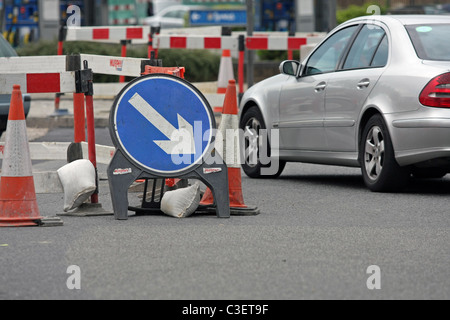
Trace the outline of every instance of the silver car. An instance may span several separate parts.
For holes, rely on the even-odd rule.
[[[9,111],[10,105],[11,95],[4,95],[0,94],[0,137],[5,130],[6,130]],[[6,57],[17,56],[17,54],[7,41],[6,41],[0,33],[0,57]],[[30,95],[24,93],[23,99],[25,115],[28,115],[30,109],[31,99]]]
[[[302,63],[295,61],[284,61],[280,66],[281,74],[262,81],[247,90],[241,101],[240,112],[240,128],[247,132],[244,142],[246,151],[243,169],[247,175],[254,178],[267,177],[262,170],[271,164],[261,162],[262,132],[269,137],[272,149],[276,148],[279,154],[269,160],[279,160],[278,168],[268,176],[275,177],[282,173],[287,161],[356,167],[361,167],[364,181],[369,190],[380,192],[397,191],[406,186],[411,176],[418,178],[439,178],[445,176],[450,170],[450,16],[370,16],[353,19],[337,27],[320,43]],[[255,139],[261,142],[250,148]],[[272,134],[276,129],[279,139],[273,140],[277,135]]]

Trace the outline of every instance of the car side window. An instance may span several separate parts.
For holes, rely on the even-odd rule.
[[[357,30],[358,26],[354,25],[339,31],[334,34],[323,43],[311,56],[306,66],[304,76],[324,73],[331,72],[335,71],[341,58],[342,57],[353,34]]]
[[[386,35],[385,35],[382,40],[375,54],[371,64],[371,67],[382,67],[386,66],[388,59],[389,53],[388,40]]]
[[[165,14],[164,17],[169,18],[183,18],[185,13],[185,12],[181,10],[177,10],[175,11],[170,11]]]
[[[18,55],[8,42],[4,39],[2,35],[0,33],[0,57],[13,57]]]
[[[379,47],[381,42],[385,36],[385,32],[381,27],[373,25],[364,25],[356,38],[348,55],[344,64],[343,69],[355,69],[366,68],[370,67],[376,51]]]

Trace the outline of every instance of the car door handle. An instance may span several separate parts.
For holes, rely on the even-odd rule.
[[[362,80],[358,83],[357,88],[360,89],[367,88],[370,84],[370,80],[368,79],[364,79]]]
[[[320,83],[315,87],[315,91],[318,92],[325,90],[326,86],[327,88],[327,84],[326,82],[322,82]]]

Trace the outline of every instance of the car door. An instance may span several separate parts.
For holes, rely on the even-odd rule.
[[[280,134],[280,149],[291,150],[326,150],[327,143],[323,124],[325,109],[325,94],[330,74],[335,71],[353,35],[359,26],[355,25],[340,30],[333,34],[314,51],[303,68],[299,76],[292,76],[286,81],[282,87],[280,97],[279,120],[278,126]]]
[[[324,124],[328,146],[328,150],[332,151],[349,152],[355,152],[358,150],[357,141],[358,137],[357,132],[357,122],[363,106],[367,98],[384,71],[387,61],[389,51],[388,46],[388,39],[384,29],[375,25],[366,25],[362,26],[349,51],[345,59],[342,61],[338,71],[329,76],[325,100],[325,113]]]

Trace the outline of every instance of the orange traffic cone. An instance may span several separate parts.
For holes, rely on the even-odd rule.
[[[226,131],[232,129],[233,133],[233,137],[235,137],[234,133],[238,132],[239,128],[238,121],[238,111],[236,85],[236,80],[229,80],[229,82],[225,97],[221,122],[219,127],[219,131],[222,135],[224,141],[216,140],[216,149],[225,161],[228,169],[230,207],[231,215],[255,215],[259,214],[259,209],[245,205],[242,189],[242,182],[241,169],[239,160],[240,156],[239,147],[239,141],[235,141],[231,143],[232,151],[227,145],[227,136]],[[208,187],[200,203],[201,206],[209,207],[214,205],[214,199],[211,191]]]
[[[37,226],[42,218],[40,215],[37,203],[34,182],[32,172],[32,166],[26,129],[26,125],[21,91],[19,85],[14,85],[13,90],[8,120],[4,153],[4,157],[2,165],[2,174],[0,182],[0,227],[29,226]]]
[[[227,90],[228,83],[229,81],[234,79],[234,73],[232,60],[231,55],[231,51],[229,50],[223,50],[222,55],[219,72],[217,94],[225,94]]]

